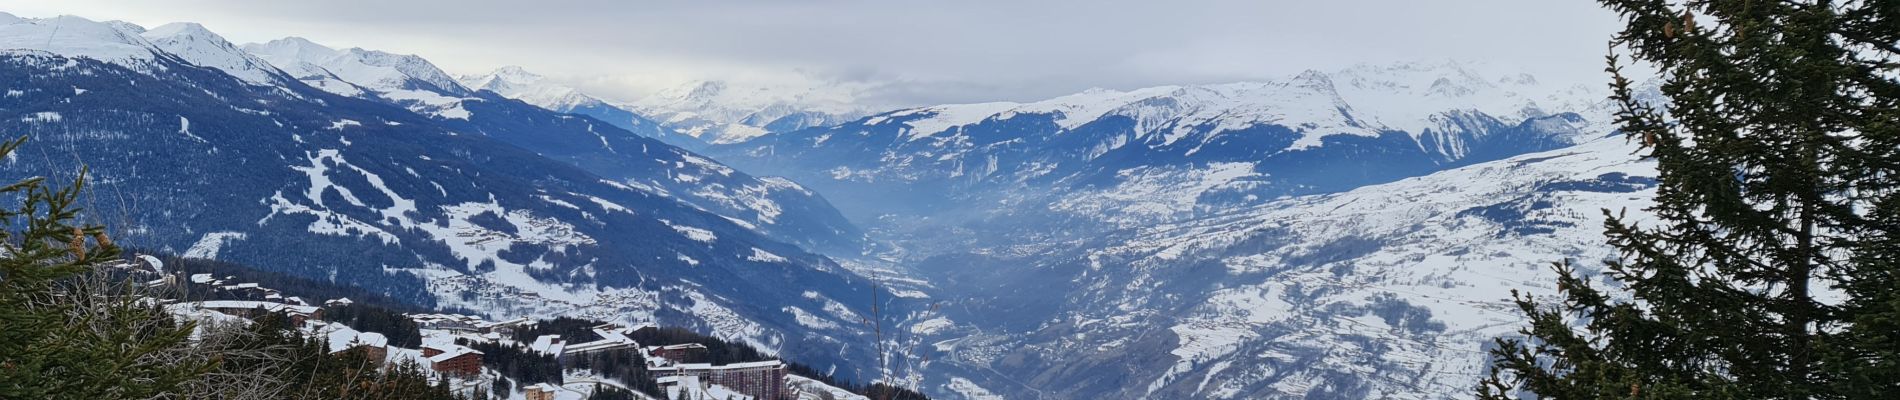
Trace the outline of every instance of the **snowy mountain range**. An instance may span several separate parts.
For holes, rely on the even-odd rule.
[[[696,81],[627,102],[605,100],[517,66],[505,66],[485,74],[461,76],[458,81],[469,88],[489,91],[555,111],[591,116],[632,131],[640,132],[677,146],[697,150],[711,143],[728,144],[741,142],[770,133],[832,125],[863,117],[885,109],[860,103],[859,98],[871,85],[861,83],[815,82],[760,84],[747,84],[728,81]]]
[[[1521,154],[1572,145],[1607,133],[1608,108],[1596,91],[1582,87],[1546,87],[1525,74],[1485,75],[1476,66],[1450,62],[1355,68],[1328,73],[1309,71],[1283,80],[1199,86],[1169,86],[1126,91],[1095,90],[1034,103],[994,103],[933,106],[886,112],[835,126],[766,135],[742,143],[712,146],[707,153],[741,168],[787,176],[827,194],[855,221],[874,221],[890,216],[930,216],[933,223],[899,230],[922,232],[989,220],[1121,228],[1171,220],[1298,195],[1335,192]],[[1076,234],[1086,238],[1103,230],[1089,228]]]
[[[660,120],[668,126],[712,144],[729,144],[740,143],[770,133],[833,125],[862,117],[881,110],[861,103],[860,98],[870,85],[846,82],[819,82],[760,84],[749,84],[715,80],[694,82],[648,96],[628,105],[630,109]]]
[[[1616,255],[1601,239],[1601,209],[1627,210],[1638,216],[1652,197],[1654,166],[1630,155],[1635,148],[1619,137],[1593,140],[1578,146],[1508,158],[1333,194],[1292,197],[1197,218],[1125,230],[1087,241],[937,256],[917,266],[948,300],[940,312],[912,326],[936,363],[926,374],[942,392],[973,385],[1010,398],[1204,398],[1463,399],[1485,373],[1490,338],[1513,334],[1522,321],[1508,298],[1509,288],[1521,288],[1538,295],[1554,295],[1548,263],[1571,259],[1588,269]]]
[[[1484,344],[1518,323],[1505,300],[1507,287],[1541,288],[1547,263],[1568,258],[1591,262],[1611,256],[1598,237],[1599,208],[1642,208],[1655,175],[1612,130],[1609,105],[1600,89],[1543,84],[1532,76],[1475,63],[1448,61],[1363,66],[1261,82],[1089,91],[1039,102],[944,105],[892,111],[830,127],[778,133],[707,149],[715,157],[747,169],[791,176],[836,200],[849,216],[901,250],[885,255],[940,304],[907,324],[913,345],[931,349],[913,377],[934,394],[950,398],[1463,398],[1482,369]]]
[[[455,130],[482,134],[557,159],[563,160],[623,184],[680,199],[786,241],[823,248],[853,248],[859,245],[860,234],[819,195],[784,179],[755,177],[654,139],[681,138],[674,132],[633,113],[590,115],[597,118],[576,118],[572,115],[604,105],[569,89],[564,96],[575,108],[560,110],[543,105],[518,103],[495,89],[521,94],[533,87],[539,93],[561,92],[559,87],[534,85],[539,79],[522,71],[481,80],[481,90],[470,89],[421,57],[358,49],[336,50],[295,37],[242,47],[273,65],[284,65],[305,83],[317,88],[347,88],[352,90],[328,90],[335,94],[385,102],[428,116]],[[605,123],[597,117],[615,118],[623,123]],[[537,102],[552,98],[536,97]]]
[[[558,112],[590,116],[629,131],[636,132],[682,148],[693,149],[703,148],[706,144],[695,137],[685,135],[674,129],[629,110],[626,106],[616,105],[587,94],[577,89],[554,82],[543,76],[535,74],[517,66],[506,66],[483,75],[461,76],[458,81],[473,89],[491,91],[506,97]]]
[[[870,371],[839,371],[850,380],[890,372],[939,398],[1463,398],[1484,371],[1485,345],[1521,322],[1506,300],[1509,287],[1549,295],[1547,263],[1570,258],[1586,268],[1614,255],[1600,241],[1601,208],[1640,214],[1653,192],[1655,169],[1614,131],[1602,89],[1545,83],[1528,73],[1474,62],[1442,61],[1365,65],[1254,82],[1087,91],[1042,101],[941,105],[884,111],[862,104],[866,87],[699,82],[631,103],[612,103],[513,66],[458,79],[418,56],[326,47],[298,37],[237,47],[196,23],[144,27],[72,17],[27,20],[0,13],[0,130],[33,136],[33,149],[6,163],[27,174],[66,177],[85,159],[102,196],[95,210],[124,230],[122,241],[195,256],[225,259],[356,285],[412,301],[502,315],[582,315],[598,319],[690,326],[821,365],[872,364],[866,320],[873,291],[902,322],[888,344],[918,352]]]
[[[96,200],[87,205],[99,220],[111,221],[120,243],[200,257],[224,259],[365,288],[421,304],[471,309],[493,317],[576,314],[607,320],[694,327],[820,365],[844,365],[870,356],[858,343],[869,340],[858,322],[874,287],[830,260],[774,236],[851,239],[846,225],[791,225],[788,221],[844,221],[814,194],[782,179],[756,178],[686,151],[587,118],[554,112],[463,87],[419,58],[359,50],[327,50],[304,41],[286,40],[245,52],[199,26],[180,23],[149,30],[124,22],[96,22],[76,17],[25,19],[0,13],[0,80],[8,90],[0,100],[0,131],[31,137],[32,149],[7,160],[8,174],[70,179],[82,164],[90,169]],[[573,140],[577,136],[593,146],[557,155]],[[643,169],[607,170],[607,166],[644,165]]]

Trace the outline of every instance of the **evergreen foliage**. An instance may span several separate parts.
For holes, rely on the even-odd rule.
[[[325,306],[322,313],[323,320],[342,323],[358,331],[379,333],[388,338],[390,346],[409,348],[419,348],[422,342],[419,328],[415,322],[403,314],[384,308],[362,304]]]
[[[280,313],[268,313],[258,318],[241,332],[228,335],[232,340],[222,343],[216,352],[225,361],[215,373],[274,380],[279,386],[266,391],[233,385],[207,385],[209,393],[193,393],[207,397],[298,399],[399,399],[444,400],[459,399],[446,384],[446,380],[431,376],[421,365],[408,361],[389,365],[360,351],[330,352],[322,337],[307,337],[291,327],[291,319]],[[224,390],[243,390],[236,393],[228,393]],[[263,376],[251,375],[263,371]]]
[[[488,368],[507,378],[524,383],[544,383],[563,384],[563,367],[558,356],[538,353],[518,344],[495,342],[476,342],[457,338],[456,343],[482,352],[482,363]]]
[[[1900,162],[1900,62],[1900,8],[1890,2],[1843,1],[1647,0],[1601,0],[1628,23],[1613,43],[1662,71],[1665,105],[1641,101],[1622,74],[1618,57],[1610,57],[1614,99],[1622,104],[1617,123],[1659,166],[1654,222],[1646,225],[1607,210],[1606,235],[1623,256],[1603,270],[1614,290],[1599,289],[1591,272],[1566,263],[1557,263],[1559,303],[1514,293],[1519,308],[1531,319],[1523,340],[1501,339],[1493,352],[1496,371],[1478,388],[1483,399],[1509,399],[1527,392],[1554,399],[1656,398],[1747,399],[1879,398],[1900,392],[1900,276]]]
[[[929,400],[929,397],[912,390],[877,382],[859,393],[871,399],[878,400]]]
[[[549,320],[541,320],[531,325],[515,329],[512,336],[517,342],[532,343],[539,337],[545,335],[559,335],[561,339],[568,343],[582,343],[602,339],[591,328],[604,324],[602,322],[562,316]]]
[[[174,361],[162,356],[185,346],[194,325],[176,323],[167,312],[142,301],[128,286],[113,287],[85,279],[95,268],[116,259],[119,252],[101,226],[76,224],[77,203],[86,181],[83,170],[73,185],[62,188],[49,187],[41,177],[24,178],[0,188],[0,228],[0,287],[0,398],[37,399],[56,398],[118,399],[149,398],[169,393],[216,365],[210,360]],[[26,138],[0,143],[0,159],[8,159]]]
[[[587,400],[633,400],[640,399],[631,391],[615,387],[602,385],[588,396]],[[665,398],[661,394],[659,398]]]

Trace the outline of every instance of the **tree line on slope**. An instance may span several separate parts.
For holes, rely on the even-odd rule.
[[[435,386],[415,365],[401,365],[382,371],[380,360],[368,360],[353,352],[330,354],[325,343],[286,329],[288,318],[268,315],[255,324],[179,321],[132,282],[115,278],[99,268],[116,260],[122,250],[112,242],[103,226],[76,223],[80,210],[76,205],[86,183],[83,170],[69,187],[53,187],[40,178],[24,178],[0,188],[0,245],[0,327],[0,396],[4,399],[91,399],[208,398],[305,399],[456,399],[445,386]],[[0,158],[5,158],[25,142],[25,138],[0,143]]]
[[[86,176],[82,171],[69,187],[52,187],[41,178],[25,178],[0,188],[0,227],[0,269],[0,327],[0,389],[0,399],[88,398],[93,399],[196,398],[301,399],[464,399],[412,362],[387,366],[359,351],[330,352],[325,338],[303,336],[283,313],[267,313],[250,322],[209,320],[179,320],[153,299],[185,300],[187,290],[152,292],[102,268],[127,253],[111,241],[104,226],[76,224]],[[285,290],[286,294],[321,299],[329,295],[354,296],[370,302],[331,308],[338,320],[402,340],[410,326],[394,321],[401,313],[388,307],[413,307],[358,290],[251,270],[235,264],[171,258],[172,274],[212,273]],[[659,393],[638,353],[625,350],[578,358],[576,365],[629,382],[635,390],[650,395]],[[706,361],[754,361],[766,359],[757,349],[683,331],[646,329],[635,334],[656,341],[698,340],[715,351]],[[582,337],[576,327],[600,325],[598,321],[566,320],[548,326]],[[878,398],[924,398],[916,393],[882,388]],[[26,140],[0,141],[0,158],[5,158]],[[561,365],[555,360],[552,372],[538,371],[550,381],[559,382]],[[631,392],[603,391],[596,398],[626,398]],[[486,398],[487,390],[477,389],[473,398]],[[522,362],[547,367],[550,362]],[[813,379],[836,381],[822,374]],[[509,351],[491,353],[504,357]]]

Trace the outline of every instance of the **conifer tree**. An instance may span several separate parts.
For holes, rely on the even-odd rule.
[[[1483,399],[1508,399],[1524,392],[1555,399],[1656,398],[1741,399],[1878,398],[1900,392],[1900,245],[1893,233],[1900,228],[1900,83],[1900,3],[1876,1],[1600,0],[1627,23],[1611,44],[1661,72],[1661,102],[1644,101],[1622,73],[1620,57],[1609,57],[1619,126],[1658,165],[1659,181],[1650,222],[1607,211],[1606,235],[1622,256],[1602,270],[1613,288],[1598,289],[1598,277],[1567,263],[1558,263],[1557,305],[1514,292],[1518,306],[1530,318],[1522,340],[1500,339],[1493,353],[1495,372],[1478,387]]]
[[[76,224],[80,209],[76,206],[86,177],[83,170],[73,185],[63,188],[48,187],[42,178],[27,178],[0,188],[0,200],[10,204],[0,207],[0,399],[80,398],[93,399],[151,398],[175,391],[182,384],[211,369],[211,361],[175,362],[161,355],[184,346],[193,326],[176,323],[168,313],[143,301],[124,286],[115,287],[88,278],[95,268],[116,259],[119,252],[99,226]],[[0,159],[5,159],[24,142],[24,138],[0,143]]]

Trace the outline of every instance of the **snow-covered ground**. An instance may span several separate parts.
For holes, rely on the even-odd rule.
[[[1006,347],[1051,358],[1019,372],[1060,389],[1063,379],[1083,379],[1052,368],[1129,368],[1126,377],[1144,382],[1110,395],[1164,398],[1296,398],[1310,395],[1410,399],[1460,398],[1482,377],[1488,341],[1514,332],[1523,320],[1508,299],[1511,288],[1540,296],[1552,295],[1550,263],[1570,259],[1587,271],[1616,255],[1601,239],[1602,210],[1627,211],[1640,222],[1652,195],[1655,166],[1632,155],[1635,147],[1619,136],[1554,151],[1530,154],[1336,194],[1295,197],[1214,215],[1139,228],[1081,256],[1090,266],[1064,296],[1067,307],[1043,327],[1062,334],[1018,332]],[[986,348],[944,342],[953,363],[1000,368]],[[961,334],[969,330],[929,320],[912,328]],[[1121,360],[1154,360],[1155,354],[1172,361],[1162,364],[1113,365]],[[1209,281],[1208,286],[1162,289],[1180,281]],[[1175,338],[1160,347],[1145,337],[1167,335]],[[947,385],[970,388],[975,383],[954,380]],[[990,389],[1010,389],[1011,385],[992,382]]]

